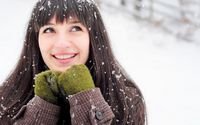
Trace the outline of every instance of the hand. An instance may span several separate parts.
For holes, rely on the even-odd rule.
[[[64,94],[71,95],[75,94],[79,92],[94,88],[95,88],[95,86],[91,75],[88,69],[84,64],[79,64],[81,65],[74,65],[70,68],[68,69],[64,72],[59,75],[58,80],[58,84],[59,88],[65,92]]]
[[[42,72],[37,75],[36,74],[35,81],[35,86],[34,91],[36,95],[45,100],[51,103],[52,103],[56,104],[57,102],[58,97],[56,96],[59,94],[59,90],[57,82],[57,79],[60,74],[59,72],[51,71],[50,70]]]

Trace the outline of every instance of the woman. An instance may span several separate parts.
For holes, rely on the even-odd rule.
[[[15,69],[3,84],[0,90],[0,122],[2,125],[19,124],[73,124],[102,124],[123,125],[127,124],[138,125],[144,125],[146,122],[146,111],[143,97],[139,89],[134,82],[130,80],[122,68],[115,59],[111,49],[108,36],[100,14],[93,0],[39,0],[33,10],[27,29],[24,46],[19,60]],[[66,79],[71,75],[65,75],[71,73],[75,66],[84,68],[83,72],[77,69],[76,73],[88,78],[92,77],[93,81],[89,79],[88,86],[85,88],[84,80],[80,77],[73,79],[68,83]],[[76,92],[70,93],[70,83],[77,83],[77,78],[82,88]],[[84,105],[72,106],[81,100]],[[83,109],[82,111],[77,118],[77,112]],[[88,103],[94,99],[99,98],[92,103]],[[88,94],[90,98],[84,97],[85,94]],[[72,85],[73,89],[80,87]],[[46,89],[40,90],[41,86]],[[85,64],[86,68],[82,65],[78,64]],[[96,93],[91,93],[94,89]],[[84,106],[91,107],[85,109]],[[96,112],[98,108],[101,112]],[[74,97],[68,96],[72,94]],[[88,67],[89,73],[87,71]],[[40,79],[47,78],[43,80]],[[52,82],[52,77],[54,82]]]

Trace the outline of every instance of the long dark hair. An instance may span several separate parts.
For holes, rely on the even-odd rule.
[[[90,71],[95,82],[96,87],[99,87],[105,99],[111,107],[115,115],[112,124],[115,125],[133,124],[134,125],[144,125],[146,122],[146,110],[144,100],[142,95],[139,89],[136,85],[127,75],[123,69],[119,64],[115,58],[111,49],[110,43],[105,27],[98,9],[93,0],[39,0],[33,9],[32,13],[27,29],[23,49],[19,60],[15,68],[8,78],[4,82],[0,90],[0,121],[12,118],[19,110],[22,106],[26,104],[34,95],[33,89],[34,81],[33,79],[36,74],[46,69],[46,65],[44,63],[39,50],[38,41],[38,34],[40,27],[41,27],[48,23],[50,19],[54,16],[56,16],[56,22],[64,22],[65,19],[69,19],[70,17],[74,17],[78,18],[83,25],[88,29],[90,38],[90,54],[88,60],[86,64],[90,70]]]

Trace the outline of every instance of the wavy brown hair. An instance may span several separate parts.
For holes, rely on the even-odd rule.
[[[56,21],[62,23],[67,19],[74,17],[78,18],[83,25],[88,29],[90,38],[90,54],[86,64],[90,70],[95,83],[95,86],[100,88],[103,95],[105,99],[111,107],[116,117],[113,120],[112,125],[123,125],[127,124],[136,125],[144,125],[146,122],[146,110],[144,100],[140,90],[136,85],[127,75],[123,69],[119,64],[115,58],[111,49],[110,42],[103,22],[99,11],[94,1],[90,0],[39,0],[36,4],[32,12],[31,18],[30,18],[26,32],[25,40],[20,58],[14,70],[13,71],[4,82],[0,89],[0,123],[6,125],[10,123],[11,119],[20,109],[24,105],[34,96],[33,88],[34,84],[34,76],[42,71],[46,70],[46,66],[42,59],[38,44],[38,35],[40,27],[46,25],[53,16],[56,16]],[[66,112],[62,112],[59,123],[70,124],[70,117],[66,110],[70,110],[68,105],[64,106]]]

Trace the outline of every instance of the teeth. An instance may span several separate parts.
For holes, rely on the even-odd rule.
[[[73,54],[71,55],[56,55],[54,56],[58,59],[66,59],[71,58],[75,55]]]

